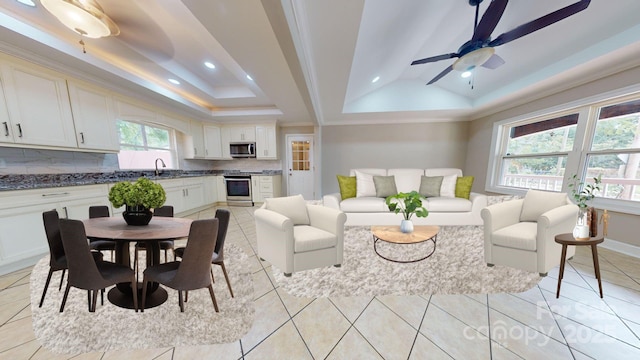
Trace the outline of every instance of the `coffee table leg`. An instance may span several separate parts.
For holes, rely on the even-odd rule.
[[[600,297],[603,298],[603,294],[601,280],[598,257],[597,252],[597,244],[592,244],[594,245],[591,245],[592,254],[594,266],[595,275],[598,281],[598,282]]]
[[[560,289],[561,287],[561,283],[563,276],[565,265],[567,249],[567,245],[562,244],[561,260],[559,274],[556,298],[559,298]]]

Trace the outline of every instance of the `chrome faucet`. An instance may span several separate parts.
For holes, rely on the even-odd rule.
[[[155,175],[158,176],[162,173],[162,169],[161,171],[158,167],[158,161],[160,161],[162,165],[162,168],[166,168],[166,165],[162,158],[157,158],[155,161]]]

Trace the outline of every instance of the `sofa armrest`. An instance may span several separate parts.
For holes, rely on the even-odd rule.
[[[333,194],[328,194],[323,196],[323,205],[326,207],[332,208],[338,210],[340,210],[340,202],[342,201],[340,193],[331,193]]]
[[[310,221],[310,226],[329,232],[335,235],[339,235],[344,232],[344,225],[346,221],[346,216],[342,211],[319,205],[307,205],[307,209]]]
[[[520,215],[522,207],[524,201],[521,198],[516,200],[511,200],[485,207],[481,211],[481,215],[484,222],[485,232],[492,233],[502,228],[519,222]]]

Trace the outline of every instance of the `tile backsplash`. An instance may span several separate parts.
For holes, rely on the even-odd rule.
[[[0,147],[0,175],[17,174],[44,174],[77,173],[110,172],[119,170],[117,154],[109,154],[65,151],[18,148]]]

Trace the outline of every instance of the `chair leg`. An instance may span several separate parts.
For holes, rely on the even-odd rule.
[[[66,269],[63,269],[59,286],[59,290],[60,292],[63,282],[66,271]]]
[[[223,261],[218,265],[220,265],[223,271],[224,276],[228,287],[232,298],[234,297],[234,296],[230,282],[226,268]]]
[[[39,307],[42,307],[43,303],[52,275],[53,272],[51,268],[50,267],[48,274],[43,291],[39,305]]]
[[[142,302],[140,306],[141,312],[144,312],[144,310],[146,303],[146,295],[148,279],[147,281],[146,277],[143,281],[142,294]],[[136,294],[137,294],[137,291],[134,290]],[[132,289],[136,289],[135,287]]]
[[[137,282],[135,274],[132,277],[131,283],[133,295],[134,307],[135,312],[138,312],[138,308],[137,289]]]
[[[67,283],[63,297],[63,298],[59,312],[63,312],[67,298],[69,292],[70,286],[69,282],[67,282]]]
[[[88,310],[90,312],[92,312],[92,305],[91,296],[92,298],[91,290],[87,290],[87,294]]]
[[[101,296],[101,306],[104,306],[104,296],[105,290],[104,288],[100,290]]]
[[[208,288],[210,293],[211,298],[214,306],[215,311],[218,312],[219,312],[219,310],[216,299],[214,293],[213,289],[212,284],[209,284]]]
[[[178,291],[179,301],[180,311],[183,312],[184,312],[184,305],[183,300],[182,291]]]
[[[188,291],[185,291],[185,300],[183,301],[187,302],[188,300]]]
[[[167,249],[165,249],[164,252],[165,263],[166,263],[168,262],[167,257]]]
[[[215,283],[215,281],[213,271],[211,267],[210,270],[210,271],[212,282]]]
[[[100,290],[93,290],[92,293],[92,307],[91,312],[95,312],[96,308],[97,299],[97,295],[99,291]]]

